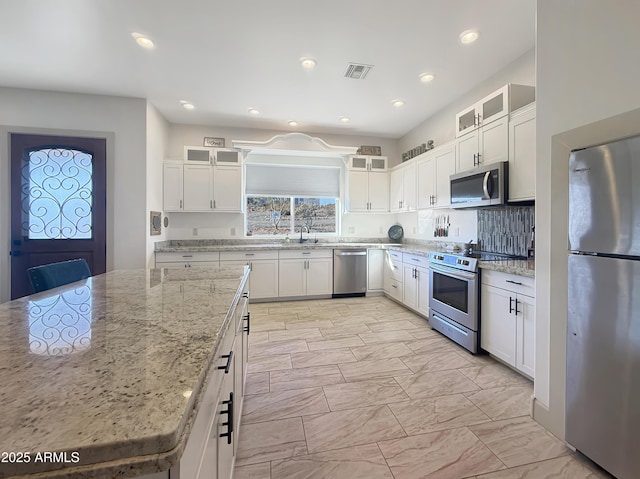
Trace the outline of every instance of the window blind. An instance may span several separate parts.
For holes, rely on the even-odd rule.
[[[246,164],[246,172],[245,191],[247,195],[266,195],[312,197],[332,197],[336,198],[340,196],[340,169],[336,167],[310,166],[276,165],[254,164]]]

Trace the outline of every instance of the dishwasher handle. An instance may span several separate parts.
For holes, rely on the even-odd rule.
[[[335,251],[334,254],[336,256],[366,256],[367,252],[365,251]]]

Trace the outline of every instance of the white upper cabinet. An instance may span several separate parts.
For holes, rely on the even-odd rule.
[[[242,169],[234,166],[219,166],[217,165],[213,167],[213,210],[217,212],[242,212]]]
[[[535,168],[536,158],[536,114],[535,103],[521,109],[513,114],[509,123],[509,201],[535,200],[535,182],[536,172]]]
[[[457,172],[467,171],[477,167],[508,160],[508,150],[509,146],[508,135],[508,117],[503,117],[462,136],[457,139]]]
[[[240,150],[235,149],[231,148],[212,148],[212,152],[213,162],[216,165],[237,166],[241,166],[242,162],[241,160],[242,156]]]
[[[456,172],[456,146],[454,142],[437,148],[431,152],[423,159],[418,162],[417,169],[417,176],[418,180],[417,185],[418,190],[417,195],[417,208],[421,209],[439,207],[446,207],[450,205],[450,176]]]
[[[389,189],[390,193],[390,210],[393,212],[401,212],[414,211],[416,208],[417,184],[417,168],[415,160],[394,168],[391,172],[390,177],[390,185]]]
[[[189,163],[212,164],[213,162],[212,149],[208,147],[194,146],[184,146],[184,161]]]
[[[184,211],[210,211],[213,206],[213,194],[212,167],[207,165],[185,164],[184,167]]]
[[[512,84],[508,84],[465,109],[456,115],[456,138],[465,135],[479,128],[480,127],[507,115],[511,112],[535,100],[535,88],[531,86]]]
[[[387,157],[381,156],[376,156],[359,155],[355,156],[349,156],[348,168],[351,170],[382,171],[387,171]]]
[[[389,176],[387,172],[387,157],[363,156],[353,156],[349,158],[349,168],[347,172],[347,177],[346,210],[349,212],[388,212],[389,206]]]
[[[232,148],[223,148],[196,146],[184,146],[184,161],[187,163],[195,163],[215,165],[240,166],[242,163],[241,158],[242,158],[240,150]]]
[[[175,162],[166,162],[163,166],[163,206],[165,211],[204,212],[242,212],[242,169],[234,166],[214,166],[192,162],[179,163]]]

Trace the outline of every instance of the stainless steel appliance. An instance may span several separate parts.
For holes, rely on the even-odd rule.
[[[449,253],[431,252],[429,257],[430,263],[430,292],[429,301],[430,313],[429,322],[432,328],[439,331],[473,353],[478,351],[479,340],[477,259]]]
[[[508,198],[508,162],[499,162],[487,165],[468,171],[450,175],[451,208],[459,208],[490,206],[501,205],[506,203]]]
[[[569,161],[569,228],[566,396],[566,441],[619,479],[634,479],[640,477],[640,189],[640,136],[572,152]]]
[[[367,249],[334,249],[333,274],[333,297],[362,296],[366,295],[367,267]]]

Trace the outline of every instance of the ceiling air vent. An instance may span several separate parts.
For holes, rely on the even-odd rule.
[[[369,72],[373,67],[373,65],[360,64],[354,63],[349,63],[346,71],[344,75],[346,78],[350,78],[364,80]]]

